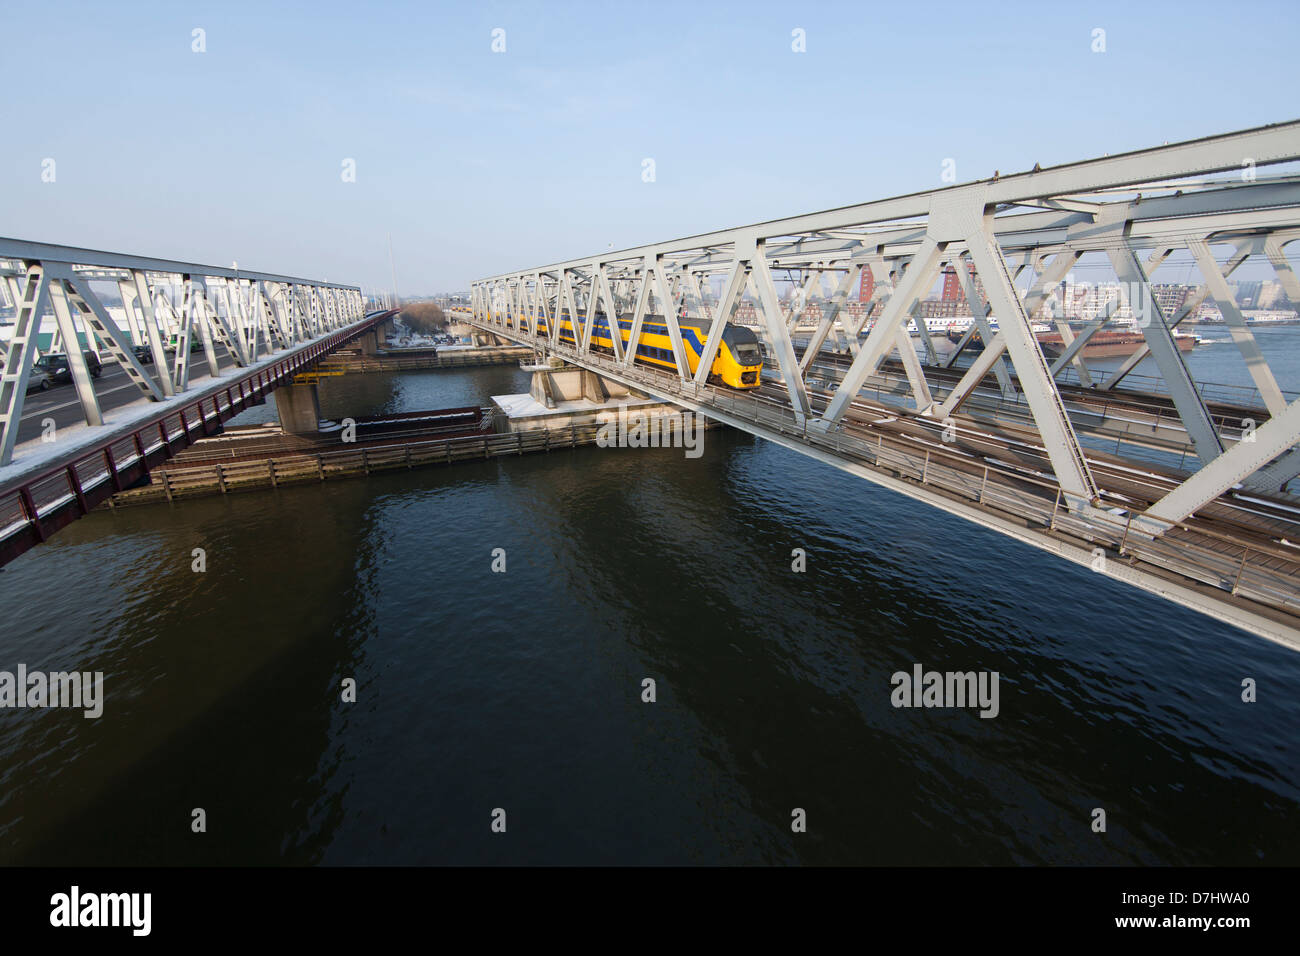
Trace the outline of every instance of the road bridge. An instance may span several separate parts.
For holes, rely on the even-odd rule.
[[[393,316],[393,310],[365,314],[359,287],[296,277],[0,238],[0,282],[16,308],[13,333],[5,344],[0,381],[0,564],[7,562],[149,472],[153,466],[281,387],[290,387],[287,407],[311,418],[315,386],[294,381],[336,348],[364,337]],[[66,351],[71,387],[29,394],[39,352]],[[41,327],[52,311],[55,331],[42,350]]]

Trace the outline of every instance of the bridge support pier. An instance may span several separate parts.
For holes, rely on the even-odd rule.
[[[601,376],[591,370],[583,370],[582,381],[582,397],[597,404],[602,404],[610,400],[610,394]]]
[[[556,391],[548,370],[537,370],[533,374],[530,390],[531,397],[540,404],[552,410],[558,406],[555,396]]]
[[[480,347],[511,346],[517,343],[488,331],[475,329],[472,333],[473,340],[473,344]]]
[[[358,348],[363,356],[374,356],[377,352],[379,344],[379,334],[377,330],[372,330],[365,333],[355,340]]]
[[[617,396],[634,395],[639,398],[649,398],[646,393],[606,379],[596,372],[576,367],[535,368],[530,390],[531,397],[540,404],[552,409],[562,402],[585,400],[597,405],[604,405]]]
[[[315,435],[319,432],[320,410],[318,391],[316,384],[285,385],[274,392],[279,422],[284,433],[296,435]]]

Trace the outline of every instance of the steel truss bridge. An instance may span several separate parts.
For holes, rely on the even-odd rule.
[[[0,565],[12,559],[148,472],[150,468],[252,405],[333,350],[389,318],[393,312],[365,314],[359,287],[301,278],[0,238],[0,282],[17,313],[0,372]],[[53,442],[35,438],[19,443],[42,320],[52,310],[56,329],[49,351],[66,352],[81,421],[55,430]],[[83,348],[99,353],[106,370],[121,369],[136,400],[103,408],[104,391],[97,392]],[[106,287],[121,305],[104,306]],[[207,366],[205,376],[191,366],[196,356]]]
[[[455,313],[462,320],[669,400],[1285,645],[1300,650],[1300,501],[1282,490],[1300,471],[1300,400],[1282,391],[1227,283],[1248,259],[1267,263],[1294,303],[1300,303],[1300,286],[1283,250],[1300,236],[1300,174],[1300,122],[1291,122],[969,183],[502,274],[473,283],[472,310]],[[1143,345],[1106,378],[1089,370],[1083,348],[1119,311],[1113,302],[1082,330],[1072,330],[1049,306],[1058,287],[1085,256],[1108,263],[1139,312]],[[724,325],[714,321],[694,375],[684,352],[679,316],[732,318],[748,292],[772,368],[762,388],[744,393],[708,383]],[[1224,397],[1193,378],[1173,333],[1209,298],[1217,303],[1255,386]],[[925,334],[923,360],[906,329],[947,265],[954,269],[975,319],[955,354],[942,361]],[[609,352],[592,348],[593,329],[608,333],[611,314],[629,322],[634,343],[648,317],[667,326],[677,373],[641,365],[615,334]],[[1201,284],[1178,311],[1166,315],[1151,291],[1151,275],[1172,256],[1195,263]],[[1162,464],[1100,449],[1114,437],[1181,454]],[[1049,362],[1032,327],[1046,306],[1066,347]],[[875,282],[869,311],[851,314],[846,303],[868,270]],[[797,275],[803,287],[788,308],[779,297],[774,273]],[[808,304],[820,306],[820,321],[803,342],[793,332]],[[558,319],[572,318],[581,340],[573,347],[557,339]],[[955,363],[976,332],[986,347],[965,366]],[[1143,382],[1133,370],[1149,355],[1159,380]]]

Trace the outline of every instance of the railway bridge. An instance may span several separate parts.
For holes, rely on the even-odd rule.
[[[1074,163],[499,274],[473,283],[472,308],[454,314],[465,322],[688,408],[1274,641],[1300,650],[1300,501],[1286,489],[1300,471],[1300,398],[1283,390],[1227,285],[1246,261],[1272,271],[1293,302],[1300,303],[1300,286],[1284,250],[1300,236],[1300,122],[1290,122]],[[1217,303],[1252,384],[1221,395],[1193,376],[1175,334],[1206,300]],[[710,381],[726,328],[745,299],[753,304],[768,362],[757,388],[733,389]],[[907,326],[926,327],[919,308],[945,268],[961,285],[974,319],[952,357],[940,358],[927,334],[914,343]],[[1093,261],[1107,265],[1128,293],[1082,328],[1070,327],[1053,302],[1073,269]],[[1088,341],[1117,318],[1121,304],[1133,312],[1143,343],[1118,369],[1103,377],[1085,359]],[[1185,261],[1199,273],[1199,286],[1176,311],[1165,312],[1151,288],[1153,272],[1172,261]],[[648,321],[667,330],[669,369],[649,366],[637,344]],[[850,312],[847,301],[867,273],[874,283],[869,310]],[[1040,322],[1052,322],[1064,348],[1049,359],[1038,338]],[[801,341],[794,332],[810,303],[820,307],[818,323]],[[788,304],[777,292],[781,274],[797,291]],[[977,334],[985,347],[971,356],[967,348]],[[559,333],[566,321],[576,332],[567,342]],[[1134,372],[1149,357],[1156,373]],[[863,518],[840,500],[848,521]]]

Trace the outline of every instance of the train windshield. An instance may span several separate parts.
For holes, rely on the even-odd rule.
[[[754,366],[761,365],[763,360],[760,345],[753,331],[743,327],[731,326],[727,331],[726,337],[738,363],[743,366]]]

